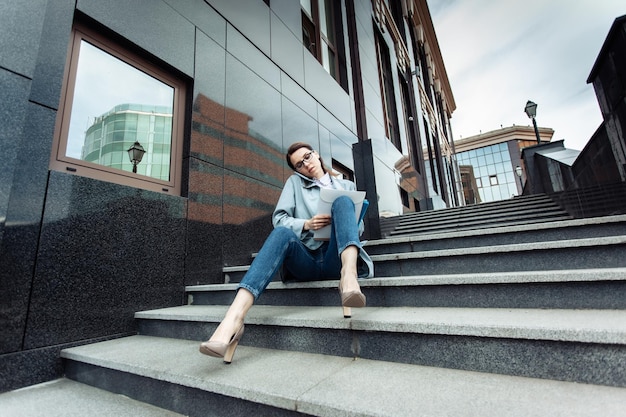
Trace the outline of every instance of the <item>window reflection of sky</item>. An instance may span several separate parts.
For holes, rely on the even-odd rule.
[[[80,159],[86,130],[93,122],[95,118],[100,116],[120,104],[143,104],[173,107],[173,88],[86,42],[81,40],[79,62],[77,71],[66,155],[70,157]]]
[[[507,143],[502,143],[493,145],[458,153],[457,160],[459,165],[472,165],[477,184],[480,197],[482,202],[496,201],[509,198],[519,194],[508,148]]]

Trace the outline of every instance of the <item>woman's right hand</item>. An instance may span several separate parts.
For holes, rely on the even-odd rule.
[[[330,214],[319,214],[314,216],[310,219],[305,222],[304,226],[305,230],[318,230],[326,226],[331,224],[331,218]]]

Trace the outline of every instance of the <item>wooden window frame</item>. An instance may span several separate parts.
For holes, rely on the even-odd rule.
[[[354,172],[350,169],[336,160],[332,158],[332,170],[334,171],[333,176],[335,172],[336,173],[341,175],[343,179],[346,179],[354,182]]]
[[[178,76],[164,70],[138,53],[111,40],[105,36],[78,23],[74,24],[68,51],[62,89],[55,129],[53,145],[50,161],[50,169],[95,179],[173,195],[181,195],[182,161],[185,125],[185,105],[187,90],[186,82]],[[170,173],[169,180],[163,180],[74,158],[66,155],[78,63],[80,46],[83,40],[140,71],[173,88],[174,92],[174,100],[172,110],[172,126],[169,169]]]

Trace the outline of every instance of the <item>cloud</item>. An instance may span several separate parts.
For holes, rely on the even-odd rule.
[[[447,0],[429,0],[428,3],[457,107],[451,120],[454,138],[458,139],[513,125],[531,125],[523,110],[526,100],[532,100],[538,104],[537,119],[538,125],[555,129],[554,139],[564,139],[567,147],[581,150],[602,121],[593,88],[586,80],[613,21],[626,12],[626,8],[613,1],[585,1],[574,2],[559,0],[547,2],[536,0],[521,2],[510,0],[493,1],[482,0],[451,1]]]

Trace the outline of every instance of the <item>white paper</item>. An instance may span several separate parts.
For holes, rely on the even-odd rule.
[[[331,214],[332,203],[333,203],[335,199],[341,196],[347,196],[355,203],[355,220],[358,220],[360,214],[362,209],[363,202],[365,198],[365,191],[351,191],[331,189],[321,188],[320,191],[320,198],[318,205],[317,214]],[[314,240],[330,240],[331,224],[320,229],[314,231]]]

